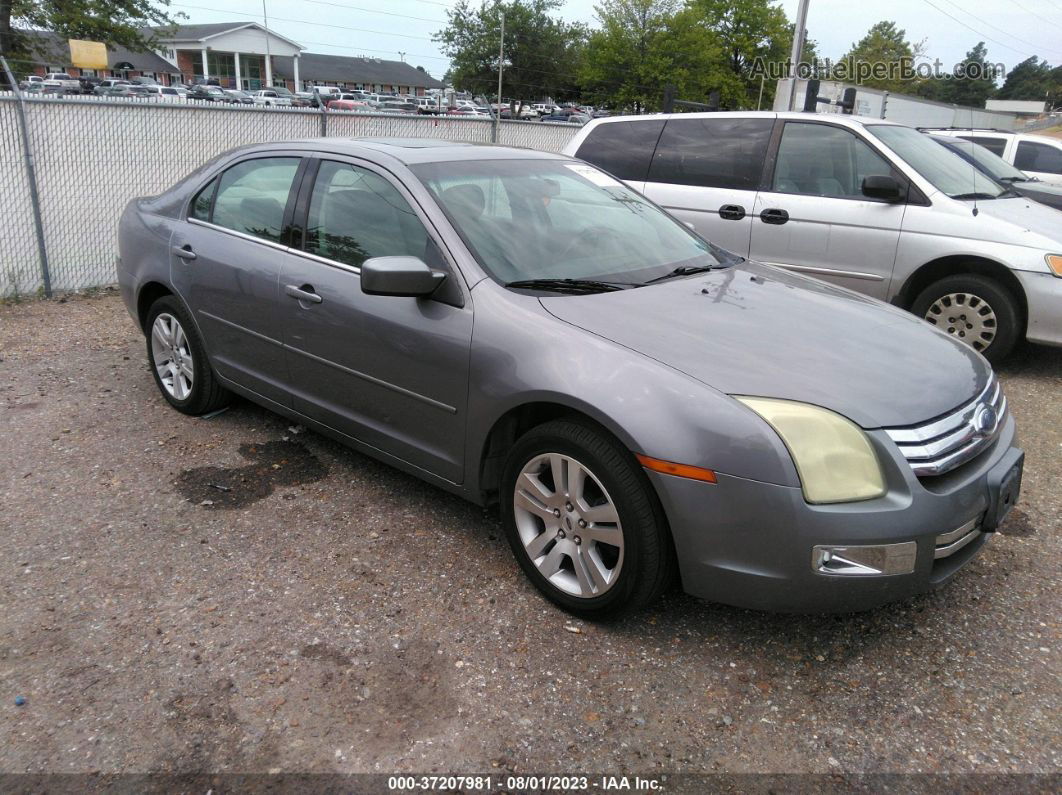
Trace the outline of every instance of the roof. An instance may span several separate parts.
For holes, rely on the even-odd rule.
[[[132,63],[132,71],[174,73],[179,71],[175,66],[153,52],[135,52],[121,46],[112,46],[107,48],[108,54],[108,68],[114,69],[118,63]],[[72,67],[68,39],[49,31],[27,31],[27,35],[31,39],[30,48],[36,58]]]
[[[305,52],[299,55],[299,80],[390,85],[415,86],[427,88],[442,88],[445,84],[406,62],[363,57],[351,57]],[[274,56],[274,73],[287,78],[294,78],[293,58]]]
[[[491,144],[480,144],[429,138],[350,138],[327,137],[288,141],[278,141],[242,146],[233,152],[263,151],[274,149],[296,149],[355,156],[377,162],[388,159],[408,166],[436,162],[500,160],[573,160],[566,155],[529,149]]]
[[[256,22],[249,21],[240,22],[212,23],[154,27],[146,29],[156,34],[160,40],[167,42],[200,42],[227,33],[251,27],[256,28],[290,44],[299,49],[303,49],[302,45]]]
[[[580,129],[587,130],[601,125],[622,122],[630,122],[677,119],[759,118],[826,122],[849,127],[869,125],[907,126],[894,121],[863,116],[834,113],[821,113],[815,114],[796,111],[722,111],[718,112],[688,112],[668,114],[663,113],[606,117],[592,120]]]

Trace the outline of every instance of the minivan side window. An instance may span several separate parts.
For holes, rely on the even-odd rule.
[[[855,134],[844,128],[821,124],[787,122],[779,145],[772,185],[773,192],[815,196],[866,200],[862,193],[862,180],[868,176],[888,176],[893,174],[890,164]]]
[[[1020,141],[1017,147],[1014,164],[1018,169],[1056,174],[1062,174],[1062,149],[1057,148],[1050,145],[1026,141]]]
[[[957,136],[959,137],[978,144],[984,147],[998,156],[1002,157],[1006,148],[1007,139],[996,137],[974,136]]]
[[[647,181],[694,186],[750,190],[759,188],[764,159],[774,122],[772,118],[743,119],[739,118],[669,119],[659,139]]]
[[[320,166],[310,198],[305,247],[308,252],[354,267],[360,267],[366,259],[381,256],[414,256],[433,264],[435,257],[427,232],[409,204],[392,184],[375,172],[346,163],[325,160]]]
[[[210,203],[211,185],[203,189],[193,202],[190,217],[209,221],[215,225],[274,242],[281,242],[285,209],[300,160],[296,157],[273,157],[247,160],[230,167],[216,179],[217,188]]]
[[[645,180],[657,141],[664,126],[664,121],[657,120],[604,123],[592,129],[581,145],[576,156],[610,173],[621,180],[640,182]]]

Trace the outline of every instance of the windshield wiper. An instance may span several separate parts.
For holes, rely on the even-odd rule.
[[[990,194],[982,192],[971,192],[951,196],[951,198],[958,200],[991,200],[999,197],[995,194]]]
[[[641,285],[631,283],[565,278],[541,278],[514,281],[505,284],[506,287],[567,292],[585,292],[589,293],[621,290],[631,287],[636,287]]]
[[[706,265],[701,266],[680,266],[665,274],[646,281],[645,284],[649,284],[668,279],[688,275],[710,271],[717,266]]]
[[[1010,176],[1008,177],[1001,177],[997,179],[997,181],[1004,182],[1012,184],[1016,182],[1025,182],[1030,181],[1029,178],[1020,176]]]

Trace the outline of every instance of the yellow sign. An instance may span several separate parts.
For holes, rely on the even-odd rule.
[[[70,39],[69,44],[71,55],[71,66],[88,69],[108,69],[108,55],[106,45],[100,42]]]

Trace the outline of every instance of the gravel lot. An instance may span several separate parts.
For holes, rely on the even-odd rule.
[[[1000,373],[1027,451],[1023,498],[1005,527],[951,585],[936,593],[858,616],[775,616],[703,603],[675,592],[653,609],[619,624],[595,625],[569,619],[538,596],[519,571],[492,515],[270,414],[243,401],[212,419],[188,419],[165,406],[146,368],[143,342],[116,295],[0,306],[0,438],[4,552],[0,569],[0,772],[393,772],[811,772],[845,776],[867,772],[1059,772],[1062,743],[1059,652],[1062,532],[1062,350],[1027,347]]]

